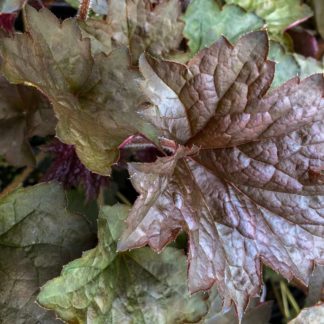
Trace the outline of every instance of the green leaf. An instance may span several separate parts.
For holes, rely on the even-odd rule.
[[[208,47],[223,35],[230,41],[234,41],[242,35],[248,32],[260,29],[264,24],[263,20],[252,13],[248,13],[236,6],[231,5],[225,6],[221,9],[217,3],[213,0],[193,0],[188,7],[185,14],[182,18],[185,22],[184,36],[189,40],[189,47],[193,55],[205,47]]]
[[[307,58],[303,56],[298,54],[294,54],[294,57],[298,64],[300,68],[300,76],[301,78],[305,78],[313,74],[318,73],[324,73],[324,61],[322,62],[310,57]]]
[[[208,310],[202,294],[189,295],[186,284],[186,266],[185,257],[181,251],[173,248],[167,248],[159,255],[146,248],[120,254],[116,253],[116,242],[119,237],[124,225],[124,221],[128,214],[128,206],[116,205],[112,207],[105,207],[101,210],[98,223],[99,233],[99,242],[97,247],[83,254],[82,258],[76,260],[65,266],[60,276],[47,283],[42,289],[38,297],[38,302],[47,308],[54,309],[63,320],[79,323],[87,323],[91,317],[91,323],[177,323],[198,321]]]
[[[0,316],[2,323],[57,323],[53,314],[37,306],[35,300],[40,286],[50,279],[58,275],[62,266],[80,255],[83,250],[91,247],[93,240],[93,235],[87,222],[84,218],[78,215],[69,213],[66,209],[66,203],[63,189],[58,183],[49,183],[18,190],[0,199]]]
[[[34,135],[44,136],[55,133],[56,120],[52,108],[44,96],[39,92],[32,88],[19,85],[11,85],[4,77],[0,76],[0,127],[1,131],[0,142],[0,154],[11,164],[17,166],[34,165],[35,159],[28,140]]]
[[[224,0],[229,4],[235,4],[241,7],[250,12],[253,12],[261,18],[264,19],[267,24],[268,30],[272,37],[281,39],[284,32],[288,27],[303,21],[307,19],[313,15],[312,11],[306,4],[302,4],[301,0],[266,0],[268,1],[260,0]]]
[[[185,22],[184,36],[188,39],[191,52],[189,58],[196,53],[204,48],[209,46],[215,42],[223,35],[230,41],[234,42],[241,36],[251,31],[260,29],[264,23],[262,19],[252,13],[248,13],[234,5],[226,5],[221,9],[215,0],[194,0],[188,7],[183,19]],[[298,74],[300,70],[296,61],[292,55],[287,53],[283,47],[276,42],[272,41],[270,47],[269,58],[277,63],[272,87],[277,87]],[[188,55],[185,55],[185,61],[188,60]],[[231,23],[235,20],[235,24]]]
[[[26,2],[28,0],[0,0],[0,13],[12,13],[12,12],[20,10]]]
[[[80,30],[75,19],[67,19],[61,24],[57,18],[45,8],[39,11],[27,6],[25,16],[28,33],[21,34],[17,33],[14,38],[1,38],[0,49],[3,60],[3,72],[11,82],[31,85],[37,88],[49,98],[58,119],[57,135],[64,143],[75,145],[77,153],[84,165],[93,171],[105,175],[109,174],[111,165],[117,161],[119,155],[118,147],[127,137],[135,133],[143,133],[149,138],[154,140],[155,136],[154,128],[142,119],[138,113],[140,107],[146,100],[142,93],[138,84],[139,72],[129,68],[129,58],[127,49],[123,48],[117,49],[108,55],[101,54],[94,59],[91,55],[89,39],[82,39]]]
[[[269,59],[277,63],[275,66],[275,73],[273,81],[271,87],[275,88],[281,85],[290,79],[300,74],[300,69],[293,55],[286,51],[285,48],[278,43],[273,40],[270,44]]]

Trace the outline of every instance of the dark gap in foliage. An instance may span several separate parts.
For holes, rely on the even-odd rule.
[[[24,168],[17,168],[13,166],[2,165],[2,167],[0,164],[0,192],[6,188],[14,179],[14,178],[24,170]]]

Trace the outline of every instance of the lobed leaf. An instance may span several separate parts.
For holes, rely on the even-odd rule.
[[[87,221],[81,216],[70,213],[66,210],[66,203],[63,189],[56,183],[38,185],[25,189],[19,189],[0,199],[0,316],[2,323],[58,323],[54,315],[36,305],[35,300],[40,286],[50,279],[58,275],[63,265],[73,259],[79,256],[84,249],[90,248],[93,240],[93,234]]]
[[[185,55],[185,62],[200,50],[211,45],[216,41],[220,39],[223,34],[229,41],[235,41],[240,37],[250,31],[256,31],[264,26],[263,20],[254,14],[245,12],[244,10],[234,5],[224,5],[221,9],[215,0],[206,0],[200,1],[196,0],[191,2],[183,18],[185,22],[184,35],[187,39],[191,51],[190,55]],[[272,87],[277,87],[295,76],[300,75],[303,77],[308,76],[302,71],[306,70],[299,66],[292,54],[287,52],[277,41],[270,41],[269,58],[277,63],[275,67],[275,75],[272,83]],[[237,22],[234,24],[230,23],[233,21]],[[307,63],[307,66],[311,65]]]
[[[82,258],[75,260],[64,267],[61,276],[47,283],[42,289],[37,301],[49,309],[54,309],[62,319],[70,322],[83,323],[90,321],[96,323],[177,323],[198,321],[207,311],[207,306],[202,295],[189,296],[185,281],[186,269],[185,258],[182,252],[174,248],[168,248],[159,255],[146,248],[127,253],[117,254],[116,249],[116,242],[119,237],[123,227],[123,223],[128,213],[128,206],[116,205],[102,208],[99,215],[98,228],[99,242],[97,247],[83,254]]]
[[[182,19],[185,21],[184,36],[189,40],[188,45],[193,55],[204,48],[208,47],[221,37],[223,34],[229,41],[235,41],[242,35],[248,32],[257,30],[263,27],[264,23],[263,20],[252,13],[247,13],[237,6],[231,5],[226,5],[221,8],[215,0],[193,0],[189,5]],[[235,24],[231,23],[235,20]]]
[[[118,158],[118,146],[130,135],[137,133],[143,133],[151,139],[155,139],[155,130],[138,115],[137,111],[146,100],[139,90],[138,81],[139,73],[129,68],[129,58],[127,50],[123,48],[116,49],[108,55],[101,54],[94,59],[91,55],[89,39],[82,39],[79,27],[74,19],[67,19],[61,24],[55,16],[45,9],[39,11],[27,6],[25,16],[28,33],[22,34],[18,33],[12,38],[2,38],[0,46],[0,53],[3,59],[3,72],[11,82],[31,85],[37,88],[47,96],[52,104],[58,120],[57,135],[64,143],[75,145],[78,156],[85,166],[94,172],[106,175],[110,173],[110,167]]]
[[[125,44],[129,47],[133,64],[137,64],[139,56],[146,50],[155,55],[160,56],[178,48],[179,45],[182,40],[183,23],[179,19],[181,12],[181,3],[177,0],[164,0],[156,2],[155,0],[127,0],[115,1],[111,0],[109,3],[109,9],[108,23],[112,26],[113,34],[113,39],[119,43]]]
[[[313,13],[310,7],[298,0],[230,0],[226,0],[226,3],[231,4],[235,4],[243,8],[248,11],[255,12],[256,15],[265,20],[270,34],[274,37],[280,39],[282,35],[287,28],[302,22],[307,19],[313,15]]]
[[[182,229],[189,234],[189,290],[193,292],[210,288],[215,282],[226,307],[233,301],[241,318],[250,298],[259,295],[261,280],[261,261],[290,280],[294,278],[307,285],[314,263],[324,263],[324,187],[320,178],[312,176],[313,172],[324,169],[324,75],[314,75],[302,81],[297,78],[290,80],[278,88],[268,92],[274,73],[274,63],[267,60],[268,40],[266,32],[254,32],[244,36],[233,46],[224,38],[199,53],[186,66],[173,62],[154,59],[149,56],[141,58],[140,67],[146,80],[145,89],[154,106],[145,112],[145,116],[160,129],[162,134],[169,139],[175,141],[175,153],[171,156],[160,158],[155,163],[129,164],[132,183],[140,194],[127,220],[128,226],[122,237],[118,247],[121,251],[149,244],[157,252],[175,238]]]

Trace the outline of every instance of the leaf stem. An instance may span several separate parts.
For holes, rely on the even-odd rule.
[[[287,291],[286,286],[284,281],[280,281],[280,286],[282,298],[284,310],[284,315],[287,320],[289,320],[291,315],[289,309],[289,307],[287,297]]]
[[[91,0],[81,0],[77,16],[78,19],[83,21],[87,20],[89,13],[89,12],[91,5]]]
[[[34,169],[33,167],[29,166],[24,169],[23,172],[16,176],[12,182],[0,193],[0,198],[5,196],[20,186],[23,182],[31,173]]]
[[[296,313],[296,315],[298,315],[300,311],[300,308],[298,304],[292,294],[288,287],[286,287],[286,294],[291,305]]]
[[[132,205],[128,199],[119,191],[116,193],[116,197],[123,203],[129,206],[133,206]]]

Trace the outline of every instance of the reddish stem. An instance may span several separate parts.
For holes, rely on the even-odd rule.
[[[87,20],[91,4],[91,0],[82,0],[80,4],[77,17],[78,19],[83,21]]]

